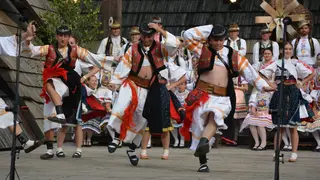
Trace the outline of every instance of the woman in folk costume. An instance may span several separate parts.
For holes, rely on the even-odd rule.
[[[69,43],[69,39],[72,31],[66,26],[62,26],[56,29],[56,35],[57,43],[53,45],[35,46],[31,44],[31,40],[26,41],[23,48],[28,51],[31,57],[40,57],[45,56],[46,58],[43,74],[43,83],[44,83],[41,96],[45,98],[44,111],[44,116],[50,121],[69,126],[77,126],[76,115],[76,111],[79,104],[81,92],[80,93],[81,87],[80,77],[74,69],[77,60],[85,61],[100,67],[98,68],[110,69],[113,61],[102,55],[97,55],[93,54],[87,50],[78,46],[71,46]],[[46,123],[47,121],[43,123],[47,131],[46,136],[48,141],[47,146],[48,151],[43,155],[41,155],[41,159],[48,159],[53,158],[53,145],[54,133],[53,129],[57,126],[55,123]],[[82,140],[78,143],[82,145]],[[61,157],[65,157],[63,153]],[[80,130],[82,132],[81,127]]]
[[[82,111],[81,120],[83,121],[82,128],[84,132],[84,144],[82,144],[86,147],[90,147],[91,145],[91,138],[94,132],[95,133],[99,134],[101,133],[100,124],[102,120],[102,118],[105,119],[109,119],[111,111],[112,93],[112,91],[105,91],[108,89],[104,88],[98,88],[98,81],[97,77],[93,76],[89,78],[88,77],[86,84],[83,88],[84,88],[84,91],[82,101]]]
[[[171,53],[175,51],[179,44],[179,42],[176,37],[160,28],[156,23],[143,23],[140,28],[141,34],[140,42],[131,46],[127,51],[120,62],[111,78],[110,87],[114,90],[120,88],[118,98],[113,106],[111,116],[107,126],[109,132],[112,136],[113,140],[108,147],[109,152],[114,153],[121,139],[122,140],[129,143],[129,148],[126,152],[132,165],[136,166],[139,160],[135,151],[140,143],[148,121],[143,116],[143,111],[150,86],[158,76],[162,77],[162,71],[166,71],[166,67],[163,60]],[[156,42],[154,39],[154,34],[157,30],[159,32],[167,39],[162,43]]]
[[[284,69],[284,73],[283,94],[283,106],[284,107],[279,107],[279,99],[280,93],[279,91],[275,91],[271,99],[270,106],[273,124],[276,125],[279,120],[281,126],[280,130],[280,134],[279,138],[281,138],[284,131],[286,127],[289,127],[290,129],[292,140],[292,153],[289,162],[295,162],[298,156],[297,153],[299,137],[298,136],[297,128],[300,124],[300,103],[302,99],[301,91],[298,89],[301,87],[313,78],[315,74],[308,66],[301,61],[295,59],[291,59],[293,47],[290,43],[286,43],[284,47],[285,48],[284,61],[285,65]],[[268,66],[264,69],[259,71],[269,79],[275,72],[275,81],[279,89],[281,81],[281,72],[282,60],[277,60],[279,61],[274,62]],[[283,119],[279,119],[280,116],[277,110],[280,108],[282,108],[282,115]],[[277,140],[275,135],[274,142],[276,148],[276,140]],[[302,79],[302,81],[298,81],[298,78]],[[279,139],[280,144],[282,139]]]
[[[181,105],[178,99],[172,91],[181,83],[186,81],[185,75],[186,71],[175,64],[169,57],[169,62],[165,61],[166,69],[161,73],[162,78],[158,77],[159,83],[156,79],[150,88],[148,94],[145,104],[143,115],[148,121],[148,129],[143,136],[141,144],[141,159],[148,159],[147,150],[147,145],[149,138],[150,134],[161,134],[161,139],[163,147],[163,153],[160,159],[167,160],[169,155],[170,136],[169,132],[174,129],[171,122],[171,118],[179,122],[184,118],[184,110]]]
[[[13,35],[14,36],[4,37],[0,37],[0,55],[5,55],[12,56],[16,57],[18,49],[16,48],[18,47],[17,42],[17,37]],[[0,128],[3,129],[9,128],[9,129],[12,133],[14,129],[14,116],[12,112],[7,112],[6,109],[8,107],[4,100],[0,97]],[[18,123],[17,124],[16,129],[16,133],[15,135],[20,143],[24,149],[25,153],[28,153],[32,151],[38,147],[41,146],[42,142],[37,140],[35,141],[27,139],[22,129]],[[33,34],[28,34],[31,33],[29,27],[30,29],[31,24],[29,24],[28,29],[28,31],[22,35],[23,40],[27,39],[28,38],[32,38]]]
[[[179,122],[175,120],[173,120],[172,124],[173,122],[174,130],[170,132],[173,136],[175,141],[173,146],[174,148],[181,147],[179,148],[184,148],[185,146],[184,136],[182,136],[179,131],[179,128],[181,128],[183,124],[182,120],[179,124]],[[182,106],[184,106],[185,102],[185,100],[187,97],[189,93],[190,92],[186,89],[187,83],[188,82],[182,82],[176,89],[175,94],[177,97]],[[178,135],[180,134],[180,142]]]
[[[224,122],[224,118],[231,118],[227,116],[230,115],[232,119],[235,106],[235,93],[232,78],[237,77],[240,73],[250,84],[254,84],[260,90],[271,91],[275,90],[269,86],[256,72],[245,57],[242,57],[230,47],[223,45],[227,32],[227,30],[221,25],[206,25],[193,28],[186,31],[183,36],[187,44],[188,49],[193,52],[199,59],[199,63],[197,68],[199,77],[196,87],[192,92],[190,92],[186,100],[186,117],[181,132],[187,141],[190,139],[190,127],[193,136],[192,145],[195,150],[194,156],[199,157],[200,165],[198,172],[210,172],[209,168],[207,164],[207,154],[210,149],[210,145],[209,141],[215,134],[217,130],[224,129],[228,129]],[[207,41],[207,46],[203,45],[201,41]]]
[[[320,54],[318,54],[317,59],[317,66],[315,70],[316,74],[315,78],[314,79],[314,85],[313,89],[310,94],[313,100],[312,105],[313,103],[312,109],[315,116],[313,118],[314,121],[312,122],[304,122],[298,129],[299,131],[304,132],[311,132],[313,136],[316,141],[317,145],[315,149],[312,151],[316,152],[320,152]]]
[[[253,146],[252,150],[266,150],[267,140],[266,129],[264,128],[272,129],[273,127],[271,115],[269,113],[269,106],[272,95],[272,93],[266,92],[259,92],[255,89],[252,94],[249,101],[249,109],[250,113],[246,117],[240,128],[240,133],[245,128],[249,126],[252,135],[256,145]],[[272,59],[273,57],[272,51],[270,49],[266,49],[262,52],[263,54],[263,61],[257,63],[257,64],[253,65],[258,72],[274,62]],[[259,142],[259,138],[261,139],[261,143]],[[272,76],[271,78],[268,80],[272,80]]]

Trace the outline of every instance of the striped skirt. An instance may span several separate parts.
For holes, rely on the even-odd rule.
[[[237,90],[235,90],[236,96],[236,106],[234,115],[234,119],[244,119],[246,116],[248,112],[247,113],[247,108],[245,100],[244,92],[240,90],[235,89]]]
[[[244,120],[240,128],[240,133],[244,129],[251,125],[251,126],[266,127],[268,130],[272,130],[274,127],[272,121],[271,115],[266,111],[262,112],[259,112],[259,115],[254,115],[248,114]]]
[[[81,124],[83,130],[91,130],[96,133],[99,134],[101,133],[100,124],[102,121],[102,119],[105,119],[107,118],[108,119],[110,118],[110,114],[107,114],[106,117],[105,117],[101,119],[102,118],[95,118],[90,120],[86,122]]]

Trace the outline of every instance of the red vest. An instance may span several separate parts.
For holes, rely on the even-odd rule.
[[[151,66],[153,67],[155,71],[159,71],[163,69],[165,69],[165,67],[163,59],[164,58],[161,52],[161,44],[157,42],[153,42],[155,43],[151,46],[150,50],[153,60],[154,61],[150,62]],[[140,71],[144,59],[144,55],[141,51],[139,47],[139,43],[137,43],[132,45],[132,64],[131,73],[134,73],[132,74],[137,75]]]
[[[199,74],[200,74],[204,72],[210,71],[213,69],[215,58],[216,55],[206,46],[203,46],[200,58],[199,60],[198,69]],[[239,55],[238,57],[238,52],[234,50],[231,49],[233,48],[229,48],[229,52],[228,56],[229,60],[229,67],[228,72],[230,69],[231,74],[234,74],[236,71],[236,75],[238,71],[238,61]],[[231,58],[231,62],[230,60]]]
[[[49,45],[48,51],[48,55],[47,53],[45,64],[45,68],[52,67],[57,63],[56,61],[57,55],[55,49],[53,45]],[[77,58],[77,46],[71,46],[72,49],[71,50],[70,54],[68,54],[68,55],[71,60],[71,61],[68,65],[73,68],[75,67],[75,65]],[[64,61],[68,61],[68,58],[64,60]]]

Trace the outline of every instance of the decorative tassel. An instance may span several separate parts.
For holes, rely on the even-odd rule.
[[[131,104],[126,108],[122,117],[122,123],[120,129],[120,140],[124,140],[125,136],[126,138],[126,133],[128,129],[135,125],[133,121],[133,116],[136,109],[138,105],[138,97],[137,92],[133,83],[133,82],[127,79],[128,80],[125,80],[123,84],[125,88],[128,84],[130,86],[132,94]]]

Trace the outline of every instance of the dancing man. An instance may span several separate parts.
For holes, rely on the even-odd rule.
[[[197,172],[209,172],[209,168],[207,165],[207,159],[206,155],[209,151],[210,147],[209,141],[215,134],[218,129],[228,129],[223,120],[228,116],[233,116],[235,105],[235,93],[232,78],[241,74],[250,84],[254,84],[260,91],[263,90],[268,91],[273,90],[256,72],[249,63],[245,57],[242,57],[230,47],[223,45],[227,31],[222,25],[206,25],[189,29],[183,35],[189,50],[194,52],[199,58],[199,63],[197,68],[199,77],[196,87],[188,96],[186,100],[186,118],[184,122],[184,127],[180,130],[188,141],[190,138],[190,128],[193,135],[192,145],[191,148],[195,149],[194,155],[200,159],[200,167]],[[207,41],[207,46],[202,44],[203,41]]]
[[[115,71],[111,81],[113,89],[117,89],[121,85],[118,98],[113,107],[111,116],[107,127],[113,138],[112,142],[108,147],[109,152],[113,153],[119,144],[120,140],[130,143],[127,152],[129,158],[132,165],[136,166],[139,160],[135,151],[137,147],[140,143],[147,124],[146,120],[142,115],[149,87],[158,75],[160,80],[166,68],[164,62],[165,57],[177,49],[179,42],[176,37],[160,28],[156,23],[145,23],[140,26],[141,38],[140,42],[131,46],[126,52]],[[163,44],[154,40],[154,35],[156,31],[161,33],[166,40]]]

